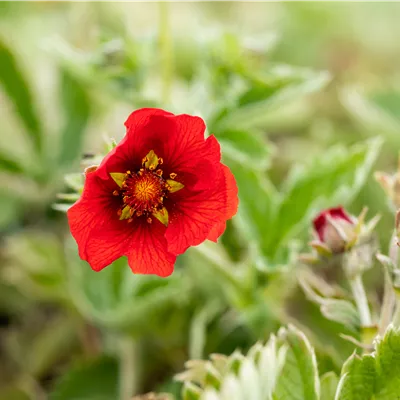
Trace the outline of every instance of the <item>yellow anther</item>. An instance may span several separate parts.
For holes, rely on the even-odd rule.
[[[176,173],[170,173],[170,177],[171,179],[175,179],[177,175]]]

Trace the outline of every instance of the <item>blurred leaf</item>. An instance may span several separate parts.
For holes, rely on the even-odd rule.
[[[67,354],[69,354],[76,341],[76,326],[71,318],[61,317],[53,320],[42,329],[39,335],[31,340],[28,350],[24,355],[23,366],[26,371],[32,376],[37,377],[41,377],[49,371],[56,362],[61,360]]]
[[[393,115],[392,113],[388,112],[377,103],[376,103],[354,87],[349,86],[340,90],[339,97],[346,110],[355,121],[367,132],[373,135],[384,133],[389,136],[396,145],[400,144],[398,133],[400,129],[400,120]]]
[[[274,400],[285,400],[289,398],[292,400],[315,400],[319,399],[319,394],[320,386],[317,365],[315,354],[313,349],[305,335],[292,326],[285,331],[281,331],[278,337],[282,342],[287,343],[289,348],[286,353],[286,360],[280,375],[278,378],[276,388],[273,395]]]
[[[3,270],[3,278],[7,281],[12,283],[18,286],[19,290],[29,297],[36,299],[58,301],[69,301],[68,293],[66,291],[66,283],[65,264],[63,250],[57,237],[51,234],[38,231],[26,231],[23,233],[14,235],[7,238],[7,245],[6,249],[7,261]]]
[[[335,395],[339,380],[335,373],[333,372],[329,372],[327,373],[321,377],[321,393],[320,400],[335,400]]]
[[[200,311],[196,313],[192,320],[190,331],[189,353],[190,359],[201,359],[203,356],[204,348],[206,343],[207,337],[207,326],[211,321],[221,310],[221,306],[217,301],[213,301],[203,307]]]
[[[248,168],[258,170],[265,170],[270,165],[271,151],[271,145],[262,139],[262,135],[260,132],[238,131],[232,130],[216,134],[221,145],[224,158],[227,158],[239,162]]]
[[[17,61],[12,52],[6,45],[5,43],[0,40],[0,63],[1,67],[0,72],[0,83],[1,85],[13,104],[27,131],[34,146],[38,153],[40,153],[42,149],[42,129],[39,118],[36,112],[33,98],[28,83],[25,78],[17,63]]]
[[[24,172],[24,168],[22,166],[19,162],[8,155],[0,152],[0,172],[4,172],[16,174],[19,174]]]
[[[20,211],[19,207],[21,203],[20,199],[4,189],[0,189],[0,232],[6,227],[14,223],[15,224],[17,220],[17,216],[19,215]]]
[[[316,214],[323,207],[334,206],[341,203],[348,204],[353,200],[366,181],[379,152],[382,141],[377,138],[358,144],[346,149],[342,146],[333,147],[320,156],[310,160],[307,164],[293,168],[283,186],[282,195],[282,200],[274,217],[274,223],[269,235],[265,236],[264,249],[267,254],[275,254],[277,249],[290,238],[302,231],[312,215]]]
[[[275,209],[279,200],[278,194],[273,186],[264,174],[259,171],[250,169],[239,163],[231,161],[229,165],[236,179],[239,191],[239,196],[240,204],[238,212],[233,221],[239,228],[247,240],[250,246],[258,252],[259,246],[265,236],[271,234],[270,229],[274,216]]]
[[[154,276],[133,274],[127,263],[126,258],[122,257],[99,273],[93,271],[88,264],[78,259],[78,253],[75,245],[67,249],[69,256],[69,265],[70,277],[69,286],[70,294],[76,306],[89,320],[93,320],[100,324],[114,329],[131,331],[140,330],[162,317],[173,304],[183,304],[190,288],[183,289],[182,282],[177,271],[173,276],[163,279]]]
[[[321,312],[326,319],[340,323],[353,332],[360,332],[360,321],[359,314],[355,306],[350,302],[343,299],[329,298],[319,295],[318,292],[322,292],[323,288],[322,285],[325,285],[325,289],[331,292],[327,295],[332,296],[336,295],[334,288],[329,286],[324,280],[313,281],[308,278],[309,274],[303,274],[299,276],[299,283],[306,295],[308,299],[319,305]]]
[[[30,400],[31,398],[27,393],[16,387],[7,387],[5,388],[0,390],[0,400]]]
[[[330,80],[329,74],[325,72],[315,73],[312,76],[308,77],[303,81],[299,83],[297,82],[286,86],[279,90],[271,92],[265,89],[266,98],[236,108],[223,115],[221,119],[215,123],[214,130],[241,129],[249,129],[263,126],[264,122],[270,117],[270,114],[276,111],[280,108],[290,104],[304,96],[322,89]]]
[[[49,397],[50,400],[109,400],[118,398],[118,364],[112,358],[103,357],[89,362],[83,363],[72,368],[63,375],[56,383]]]
[[[285,362],[287,344],[283,338],[283,343],[279,343],[273,334],[267,344],[257,343],[251,347],[246,356],[237,351],[229,356],[217,354],[210,355],[210,361],[196,360],[191,360],[186,363],[187,370],[174,377],[178,380],[184,382],[182,393],[185,400],[192,400],[212,398],[216,400],[258,400],[271,399],[274,392],[275,385]],[[280,333],[287,332],[283,328]]]
[[[65,115],[65,124],[62,132],[59,159],[61,166],[68,165],[76,160],[80,154],[86,127],[88,123],[90,115],[91,103],[88,93],[78,79],[70,72],[65,68],[61,68],[61,74],[60,93]]]

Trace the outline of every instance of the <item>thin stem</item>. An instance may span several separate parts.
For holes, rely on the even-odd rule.
[[[396,301],[392,283],[389,274],[385,269],[384,274],[384,293],[382,305],[381,309],[381,313],[379,325],[379,332],[382,336],[384,334],[392,319],[393,311]]]
[[[381,310],[381,316],[379,324],[379,332],[382,336],[384,334],[393,317],[393,311],[396,303],[396,299],[391,278],[390,277],[387,268],[384,268],[384,293],[382,305]],[[399,248],[397,244],[397,233],[395,229],[391,238],[389,249],[389,256],[394,265],[397,266],[398,264],[398,254]]]
[[[400,299],[397,299],[396,304],[396,309],[393,318],[392,322],[393,322],[394,327],[399,328],[400,326]]]
[[[137,386],[138,377],[137,375],[137,371],[135,371],[136,347],[135,341],[130,338],[124,337],[119,339],[120,368],[120,372],[119,389],[120,400],[130,400],[135,393]]]
[[[159,25],[159,40],[160,48],[161,60],[162,88],[162,100],[164,104],[168,104],[170,99],[170,95],[172,83],[173,73],[173,50],[172,39],[170,30],[169,17],[169,6],[168,2],[164,1],[159,3],[160,20]]]
[[[357,274],[354,278],[350,280],[351,290],[352,288],[353,296],[355,301],[359,312],[362,327],[368,327],[372,325],[372,321],[367,298],[360,274]]]

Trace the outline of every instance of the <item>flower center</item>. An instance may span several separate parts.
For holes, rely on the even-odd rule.
[[[147,170],[141,169],[137,174],[127,173],[127,177],[122,188],[123,200],[124,204],[132,208],[136,213],[139,216],[145,212],[152,212],[161,207],[162,208],[164,198],[168,192],[165,180],[155,173]]]
[[[118,211],[119,219],[132,222],[134,217],[139,217],[144,216],[148,223],[152,223],[154,217],[167,226],[168,224],[168,212],[163,203],[164,199],[170,194],[182,189],[185,185],[175,180],[177,173],[170,173],[170,179],[163,179],[163,170],[159,167],[163,164],[163,160],[156,155],[152,149],[142,160],[142,167],[136,172],[126,171],[126,173],[109,173],[120,188],[112,192],[116,196],[120,196],[122,200],[122,206]]]

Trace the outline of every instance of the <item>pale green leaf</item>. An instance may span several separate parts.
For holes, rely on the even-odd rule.
[[[372,356],[368,355],[361,358],[354,353],[343,366],[341,377],[336,395],[335,400],[373,400],[375,380],[376,376],[375,361]]]
[[[378,343],[376,351],[376,369],[377,373],[376,388],[376,400],[392,400],[400,398],[400,331],[389,328],[383,339]]]
[[[60,148],[58,160],[61,166],[68,166],[80,156],[82,146],[85,132],[89,119],[91,111],[91,101],[87,91],[77,78],[70,73],[67,69],[61,67],[60,95],[64,113],[64,126],[62,130],[60,141]]]
[[[304,334],[291,325],[287,330],[280,331],[279,340],[287,344],[288,348],[284,365],[280,375],[277,381],[276,387],[273,393],[273,400],[319,400],[320,385],[316,360],[314,350],[307,339]]]
[[[262,138],[263,133],[259,132],[231,130],[216,134],[221,145],[223,157],[227,160],[227,164],[229,165],[230,161],[239,162],[246,168],[257,170],[265,170],[269,166],[271,157],[272,145]]]
[[[320,90],[329,82],[330,78],[329,74],[325,72],[313,73],[302,81],[289,84],[277,91],[273,91],[270,95],[259,101],[249,103],[234,109],[226,114],[214,127],[215,131],[222,131],[228,129],[246,129],[258,127],[262,127],[264,123],[270,116],[270,114],[278,110],[282,107],[290,105],[295,101],[309,94]],[[268,93],[267,88],[264,92]]]
[[[28,83],[23,73],[19,67],[16,59],[10,48],[0,40],[0,63],[1,67],[0,74],[0,84],[12,103],[17,113],[25,127],[27,133],[36,151],[40,153],[42,149],[43,134],[40,120],[36,110],[33,97]]]
[[[333,400],[335,399],[335,395],[339,380],[337,376],[334,372],[328,372],[321,377],[321,393],[320,400]]]

